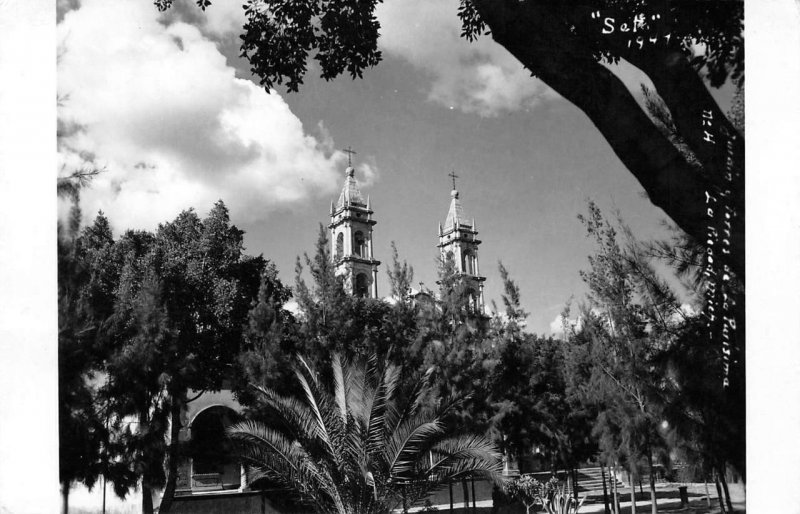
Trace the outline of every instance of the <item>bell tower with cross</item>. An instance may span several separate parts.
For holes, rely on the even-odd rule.
[[[484,314],[484,285],[485,277],[480,275],[478,252],[478,246],[482,243],[477,238],[477,232],[474,218],[470,220],[465,214],[459,198],[459,193],[456,187],[456,174],[452,171],[448,176],[452,178],[451,202],[444,225],[439,224],[439,242],[438,246],[443,260],[452,259],[456,271],[467,284],[470,297],[470,309],[480,314]]]
[[[345,181],[337,203],[331,203],[330,218],[330,226],[331,254],[335,265],[336,275],[344,277],[345,290],[350,294],[360,297],[378,298],[377,283],[377,270],[380,262],[373,258],[373,226],[377,223],[374,219],[369,198],[365,201],[356,182],[352,165],[352,155],[357,153],[349,147],[343,151],[348,154],[348,166],[345,171]]]

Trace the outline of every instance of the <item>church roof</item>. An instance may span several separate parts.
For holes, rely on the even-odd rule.
[[[337,209],[349,204],[356,204],[362,206],[366,206],[363,196],[358,188],[357,183],[354,177],[354,168],[348,167],[346,170],[346,179],[337,203]]]
[[[457,228],[458,225],[470,227],[472,225],[467,221],[468,219],[465,214],[462,206],[459,200],[459,194],[457,190],[453,189],[451,192],[451,202],[445,223],[443,228],[445,232],[449,231],[452,229]]]

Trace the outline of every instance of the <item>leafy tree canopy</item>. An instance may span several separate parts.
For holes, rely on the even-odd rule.
[[[142,479],[145,512],[151,510],[149,489],[168,483],[162,510],[167,512],[176,470],[178,431],[187,390],[216,390],[230,377],[235,357],[241,349],[243,329],[252,300],[256,297],[260,283],[270,279],[268,264],[262,257],[246,256],[243,251],[243,233],[230,223],[227,208],[219,201],[204,219],[191,210],[184,211],[172,222],[161,224],[155,232],[129,231],[115,240],[107,219],[101,215],[81,232],[74,245],[83,267],[79,274],[86,285],[77,290],[77,311],[65,316],[65,320],[78,320],[85,324],[83,350],[94,355],[92,366],[103,375],[98,393],[104,405],[106,422],[115,434],[111,442],[119,445],[125,454],[119,461],[127,466],[128,471]],[[74,280],[72,270],[64,269],[63,281]],[[170,464],[166,475],[163,466],[166,453]],[[167,444],[166,435],[171,425],[171,444]],[[72,355],[65,350],[60,354],[65,360]]]

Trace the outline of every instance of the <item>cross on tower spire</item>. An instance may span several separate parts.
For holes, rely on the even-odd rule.
[[[348,166],[351,167],[352,165],[352,161],[351,159],[353,154],[354,154],[358,153],[352,149],[350,145],[349,144],[347,148],[342,150],[344,152],[348,154]]]
[[[450,171],[452,172],[447,175],[452,178],[453,186],[453,190],[456,190],[456,178],[458,178],[458,174],[457,176],[454,171]]]

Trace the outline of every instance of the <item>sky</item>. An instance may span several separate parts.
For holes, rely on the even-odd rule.
[[[284,283],[293,284],[296,257],[313,252],[319,224],[327,224],[330,205],[343,185],[347,160],[342,148],[355,148],[354,165],[362,193],[370,196],[375,219],[374,254],[383,263],[379,269],[379,295],[390,293],[386,271],[393,240],[401,257],[414,267],[415,283],[435,288],[438,226],[447,213],[454,170],[464,211],[476,221],[480,240],[479,257],[487,305],[502,304],[498,262],[502,262],[519,285],[530,331],[547,335],[561,326],[558,316],[571,296],[579,301],[586,291],[579,274],[593,248],[577,218],[591,198],[610,216],[616,208],[640,238],[664,237],[664,213],[652,205],[586,115],[530,74],[508,53],[486,36],[471,44],[459,36],[458,0],[403,0],[378,5],[383,62],[354,81],[348,75],[326,83],[313,63],[298,94],[279,89],[267,93],[250,74],[248,64],[238,57],[238,35],[243,19],[240,1],[217,1],[203,13],[187,0],[177,0],[172,10],[163,15],[145,0],[64,0],[59,2],[58,44],[59,168],[62,173],[90,162],[105,169],[83,194],[81,203],[87,223],[102,209],[118,234],[128,228],[151,229],[191,207],[204,216],[219,198],[229,207],[233,223],[245,231],[246,251],[275,261]],[[633,67],[614,69],[637,96],[642,78]],[[732,91],[727,88],[716,94],[726,110]]]

